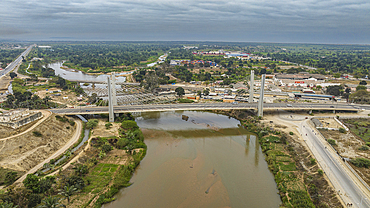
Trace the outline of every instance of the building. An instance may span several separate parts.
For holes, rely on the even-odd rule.
[[[0,125],[10,127],[14,129],[15,129],[29,123],[38,119],[42,117],[42,113],[40,112],[35,111],[31,111],[28,109],[23,108],[19,109],[13,110],[0,114]]]

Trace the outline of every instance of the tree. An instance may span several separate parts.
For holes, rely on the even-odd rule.
[[[203,89],[203,94],[206,96],[208,96],[210,92],[208,88],[204,90]]]
[[[151,72],[145,75],[145,82],[142,82],[141,85],[144,86],[145,89],[150,91],[153,92],[154,92],[155,89],[158,88],[159,84],[159,77],[153,72]]]
[[[41,205],[37,206],[37,208],[53,208],[66,207],[66,206],[60,203],[61,199],[62,198],[50,196],[48,197],[43,200],[42,201]]]
[[[18,206],[17,205],[15,206],[14,207],[13,203],[9,203],[6,201],[1,203],[0,204],[0,208],[17,208]]]
[[[365,80],[361,80],[363,81],[360,81],[359,85],[367,85],[367,82]]]
[[[332,95],[338,96],[342,94],[342,91],[340,91],[344,88],[340,85],[335,85],[337,86],[328,86],[326,90],[326,93]]]
[[[202,94],[202,91],[200,89],[198,92],[197,90],[197,94],[200,98]]]
[[[185,90],[181,87],[179,87],[175,89],[175,91],[179,97],[183,97],[181,96],[185,95]]]
[[[4,179],[5,184],[10,185],[16,180],[17,176],[17,172],[10,171],[9,173],[8,171],[5,177],[5,181]]]
[[[342,73],[335,73],[333,76],[336,78],[340,78],[341,74]]]
[[[86,124],[86,128],[88,129],[92,129],[98,125],[99,121],[96,119],[89,119],[87,123]]]
[[[43,100],[45,104],[46,106],[50,100],[53,100],[48,96],[47,96],[43,98]]]
[[[63,186],[65,187],[61,190],[60,191],[58,194],[64,196],[66,199],[67,197],[68,205],[70,202],[70,196],[72,196],[78,189],[72,185],[73,186]]]
[[[246,91],[244,89],[241,89],[237,90],[237,92],[238,96],[242,96],[241,95],[245,94]]]
[[[26,178],[23,182],[24,186],[28,189],[32,191],[34,192],[32,193],[39,193],[40,191],[40,182],[38,176],[37,176],[33,174],[28,174]]]
[[[365,90],[367,90],[367,87],[363,85],[359,85],[356,87],[356,91]]]
[[[112,146],[111,146],[108,144],[104,144],[102,147],[102,152],[103,150],[106,154],[107,153],[112,150]]]
[[[93,104],[98,101],[98,97],[96,93],[93,93],[92,95],[88,97],[88,101],[87,102],[91,104]]]
[[[80,176],[82,176],[86,174],[87,174],[88,170],[88,167],[85,165],[81,164],[77,164],[72,168],[74,169],[76,174]]]
[[[112,127],[112,123],[108,122],[105,124],[106,129],[110,129]]]
[[[10,72],[9,74],[12,80],[13,79],[18,76],[17,75],[17,74],[13,72]]]

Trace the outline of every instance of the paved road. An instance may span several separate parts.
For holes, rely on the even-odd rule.
[[[257,103],[241,103],[237,104],[225,103],[194,103],[190,104],[169,104],[147,105],[114,106],[114,113],[133,112],[144,112],[163,111],[186,110],[216,110],[239,109],[257,109]],[[356,111],[364,109],[366,110],[370,110],[370,105],[360,105],[338,104],[327,104],[291,103],[291,106],[287,106],[287,104],[281,103],[264,103],[264,109],[273,109],[300,110],[298,109],[307,110],[335,110]],[[55,113],[62,114],[95,114],[108,113],[108,106],[93,107],[95,106],[87,106],[85,107],[55,109],[50,110]]]
[[[340,159],[336,154],[328,145],[325,145],[323,140],[318,137],[319,134],[314,131],[310,125],[308,125],[308,120],[301,122],[299,128],[308,146],[314,154],[315,158],[319,161],[323,168],[326,174],[330,179],[336,190],[342,197],[345,203],[352,203],[354,207],[370,207],[370,202],[363,193],[360,189],[354,182],[347,171]]]
[[[11,63],[2,71],[1,70],[0,78],[8,73],[14,69],[22,60],[23,59],[22,56],[25,57],[26,57],[31,50],[35,45],[32,45],[30,46],[23,52],[22,53],[16,60]]]

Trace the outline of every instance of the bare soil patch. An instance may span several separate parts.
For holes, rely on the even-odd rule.
[[[326,118],[324,119],[318,119],[323,125],[324,128],[338,128],[336,129],[342,128],[342,126],[332,118]]]
[[[121,125],[121,123],[111,123],[112,125],[112,127],[106,130],[105,123],[109,123],[107,121],[107,119],[98,119],[99,122],[97,127],[94,128],[91,135],[95,137],[106,137],[119,136],[119,131],[118,131]]]
[[[327,139],[332,139],[336,141],[336,145],[333,145],[333,148],[336,149],[339,154],[343,157],[351,159],[358,158],[363,158],[370,159],[370,150],[362,150],[359,148],[366,145],[366,144],[364,140],[351,132],[341,133],[338,131],[319,130],[324,136]],[[370,185],[370,169],[368,168],[363,168],[365,167],[360,168],[355,166],[350,162],[348,163],[350,165],[367,184]],[[359,122],[361,122],[360,119]]]
[[[66,142],[70,140],[74,133],[75,127],[70,126],[69,122],[63,122],[56,120],[55,116],[51,116],[31,131],[18,137],[12,138],[7,140],[0,143],[0,166],[6,168],[13,169],[19,171],[27,171],[39,163],[47,158],[60,148],[65,145]],[[41,136],[37,136],[32,132],[37,132],[41,133]]]
[[[0,139],[3,138],[4,138],[19,134],[25,131],[34,125],[39,120],[36,120],[30,123],[20,127],[16,129],[14,129],[9,127],[1,126],[0,124]]]

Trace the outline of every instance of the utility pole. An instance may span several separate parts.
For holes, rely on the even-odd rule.
[[[254,70],[251,70],[250,81],[249,97],[249,103],[252,103],[253,102],[254,92]]]
[[[111,89],[112,87],[110,78],[108,75],[107,79],[108,83],[108,100],[109,104],[108,102],[109,110],[109,122],[114,122],[114,113],[113,104],[112,93],[112,89]]]
[[[258,105],[258,116],[264,117],[263,116],[263,108],[264,92],[265,82],[266,74],[263,74],[262,77],[261,82],[260,95]]]

